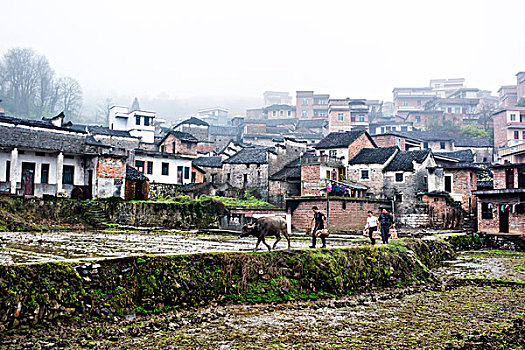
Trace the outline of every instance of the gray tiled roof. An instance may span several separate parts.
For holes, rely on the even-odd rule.
[[[474,157],[473,152],[469,149],[467,150],[463,150],[451,152],[438,152],[434,153],[437,155],[441,155],[446,157],[450,157],[458,159],[460,162],[465,163],[470,163],[474,162]]]
[[[314,147],[318,149],[335,148],[347,147],[363,134],[366,132],[362,130],[357,131],[337,132],[330,133],[324,138]]]
[[[107,127],[92,125],[87,126],[87,127],[90,133],[97,135],[115,136],[117,137],[136,138],[129,133],[129,131],[121,130],[117,130],[111,129]]]
[[[268,150],[266,148],[258,147],[254,147],[252,148],[245,148],[241,150],[234,155],[224,161],[223,163],[236,164],[268,164],[268,159],[267,154]]]
[[[411,131],[407,132],[396,132],[401,135],[405,135],[408,137],[419,139],[425,141],[446,141],[454,139],[449,134],[445,132],[429,131]]]
[[[37,131],[29,129],[14,127],[10,127],[0,126],[0,146],[25,148],[45,150],[58,151],[69,153],[85,153],[86,135],[78,134],[69,134],[50,132],[39,130]]]
[[[193,160],[193,164],[200,167],[209,167],[220,168],[222,165],[222,158],[219,156],[214,156],[210,157],[199,157]]]
[[[181,125],[186,124],[191,124],[204,126],[208,126],[210,125],[206,122],[202,120],[195,117],[192,117],[179,123],[175,126],[175,128]]]
[[[487,147],[493,147],[493,144],[489,139],[485,138],[458,138],[460,139],[455,139],[454,145],[457,147],[478,147],[482,148]]]
[[[210,126],[208,130],[210,135],[234,136],[237,136],[239,133],[239,129],[238,127],[230,126],[212,126],[214,125]]]
[[[397,145],[392,147],[376,148],[365,148],[360,151],[356,156],[349,161],[349,164],[384,164],[398,149]]]
[[[328,121],[325,119],[310,119],[308,120],[299,120],[296,125],[297,130],[298,129],[303,128],[322,128],[328,125]]]
[[[398,152],[392,161],[385,167],[384,171],[410,171],[414,170],[413,161],[417,163],[422,163],[428,156],[432,152],[429,150],[420,150],[416,151],[402,151]]]
[[[270,180],[284,181],[291,180],[300,180],[301,176],[300,156],[298,158],[290,162],[282,169],[271,176],[270,175]]]
[[[170,134],[181,140],[191,142],[198,142],[198,139],[193,136],[192,134],[185,132],[171,130],[166,136]]]
[[[138,181],[149,181],[149,180],[146,176],[136,169],[128,165],[126,165],[126,178],[127,180]]]
[[[50,119],[43,120],[23,119],[2,115],[0,115],[0,122],[2,122],[17,125],[22,125],[36,127],[41,128],[45,128],[57,130],[71,130],[65,127],[60,127],[53,125]],[[80,133],[85,133],[85,130],[73,130]]]

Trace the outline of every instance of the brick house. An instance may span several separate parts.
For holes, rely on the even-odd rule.
[[[286,198],[301,196],[301,157],[297,157],[297,158],[289,162],[280,170],[269,177],[269,202],[280,207],[284,207]]]
[[[331,95],[327,94],[314,94],[314,91],[296,91],[296,114],[297,118],[302,119],[314,119],[319,118],[326,119],[328,116],[328,101]]]
[[[506,163],[504,162],[517,163],[522,163],[525,159],[524,145],[525,143],[525,107],[507,107],[493,113],[492,115],[494,123],[494,146],[496,154],[497,162]]]
[[[367,195],[377,198],[384,198],[384,177],[383,170],[394,158],[399,151],[399,147],[393,146],[395,147],[377,148],[364,148],[354,157],[349,161],[347,173],[347,179],[351,181],[365,185],[368,188]]]
[[[192,161],[193,166],[203,170],[204,174],[202,176],[202,182],[209,182],[213,184],[218,184],[223,182],[222,177],[222,169],[223,161],[220,156],[208,156],[206,157],[200,157],[196,158]]]
[[[472,192],[478,199],[478,230],[482,232],[495,233],[525,234],[525,163],[513,164],[493,165],[492,170],[494,175],[493,184],[493,189],[484,189]]]
[[[183,154],[181,155],[197,156],[197,151],[198,139],[192,135],[186,132],[170,130],[158,144],[158,151],[164,153]]]
[[[209,137],[209,124],[203,120],[193,117],[185,120],[177,124],[173,129],[175,131],[185,132],[191,134],[196,138],[201,141],[208,141]]]
[[[348,98],[344,99],[330,99],[328,102],[328,110],[329,132],[343,132],[353,130],[353,129],[368,130],[369,122],[369,106],[366,105],[365,100],[351,99]]]
[[[421,140],[408,136],[408,134],[403,134],[392,132],[388,132],[383,134],[371,136],[375,143],[379,147],[392,147],[397,146],[400,150],[404,151],[413,150],[417,150],[421,149],[423,143]]]
[[[360,152],[361,149],[366,148],[375,148],[376,144],[368,133],[363,130],[356,130],[352,131],[347,131],[342,133],[338,132],[333,132],[329,134],[313,147],[316,149],[318,155],[322,156],[325,155],[331,158],[340,158],[342,161],[345,168],[348,164],[348,161]]]

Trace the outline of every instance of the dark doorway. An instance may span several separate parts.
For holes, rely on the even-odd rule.
[[[500,232],[504,233],[508,233],[509,231],[509,209],[508,211],[505,205],[500,205],[499,208],[499,224]]]
[[[88,189],[87,193],[88,199],[92,199],[93,180],[93,170],[88,170]]]
[[[506,177],[506,189],[513,189],[514,187],[514,169],[506,169],[505,173]]]
[[[517,169],[518,173],[518,188],[525,188],[525,168],[521,167]]]
[[[448,175],[446,176],[445,177],[445,192],[452,192],[452,176]]]
[[[135,195],[134,199],[139,200],[145,200],[143,192],[144,181],[136,181],[135,184]]]
[[[24,163],[26,162],[22,163],[22,178],[21,183],[22,191],[24,195],[34,195],[34,185],[35,167],[35,163]]]

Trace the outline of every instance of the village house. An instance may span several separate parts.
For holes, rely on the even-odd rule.
[[[135,152],[134,167],[140,172],[148,177],[150,181],[150,187],[156,184],[187,184],[196,181],[192,179],[191,170],[193,157],[181,154],[136,149]]]
[[[476,163],[492,163],[494,159],[494,150],[493,143],[489,139],[485,138],[455,138],[453,147],[455,152],[456,151],[468,150],[472,152],[474,157],[473,162]]]
[[[223,159],[219,156],[206,156],[200,157],[194,159],[192,165],[204,171],[202,182],[209,182],[213,184],[219,184],[223,182],[222,175],[222,171]]]
[[[197,138],[190,134],[186,132],[176,131],[170,130],[162,140],[157,144],[158,150],[162,153],[169,153],[185,155],[192,156],[197,156],[197,146],[199,142]]]
[[[139,137],[143,143],[154,143],[155,139],[155,131],[154,120],[156,116],[155,112],[137,110],[129,111],[127,107],[119,106],[112,106],[109,111],[109,123],[110,129],[117,130],[128,131],[131,136]]]
[[[126,163],[129,156],[127,150],[102,143],[84,131],[79,131],[63,126],[63,114],[51,119],[39,121],[19,119],[0,115],[0,185],[0,190],[5,193],[41,197],[45,195],[60,195],[79,198],[93,198],[124,197],[126,169]]]
[[[331,158],[337,158],[341,159],[343,165],[346,169],[349,160],[353,158],[362,148],[375,148],[376,144],[368,133],[363,130],[354,130],[356,131],[337,132],[333,132],[329,134],[313,147],[316,149],[319,156],[327,156]]]
[[[517,86],[515,85],[509,85],[505,86],[501,86],[499,90],[498,89],[499,99],[499,106],[502,108],[508,107],[512,107],[516,106],[518,100],[517,95]]]
[[[289,162],[279,171],[269,177],[269,196],[268,200],[270,203],[282,208],[285,207],[286,199],[290,197],[296,197],[301,196],[301,157],[297,157],[297,158]]]
[[[223,149],[230,141],[239,142],[241,138],[240,136],[241,134],[239,127],[235,126],[209,126],[209,141],[213,143],[213,148],[216,153]]]
[[[521,163],[517,164],[508,164],[494,165],[492,168],[493,176],[493,188],[478,189],[472,193],[478,198],[478,228],[479,232],[496,233],[525,234],[525,164]]]
[[[224,126],[228,124],[228,116],[229,110],[224,108],[218,107],[202,109],[197,112],[197,118],[208,123],[211,126],[222,125]]]
[[[331,95],[327,94],[314,94],[314,91],[296,91],[296,114],[297,118],[304,119],[318,119],[316,118],[326,119],[328,116],[328,101]]]
[[[503,163],[507,162],[512,163],[521,163],[525,158],[525,107],[507,107],[494,112],[492,115],[494,122],[494,146],[497,158],[497,162]]]
[[[353,129],[368,130],[369,122],[368,114],[369,112],[369,107],[365,104],[365,100],[351,99],[348,98],[344,99],[329,99],[328,104],[328,110],[329,132],[343,132],[353,130]]]
[[[268,200],[268,184],[270,163],[276,161],[277,156],[275,152],[270,149],[262,147],[242,148],[238,153],[223,161],[222,177],[222,181],[228,185],[230,191],[241,193],[251,193],[255,194],[264,200]]]
[[[414,130],[413,124],[410,122],[386,121],[382,121],[378,122],[370,123],[369,128],[371,136],[378,135],[393,132],[399,131],[404,132],[410,132]]]

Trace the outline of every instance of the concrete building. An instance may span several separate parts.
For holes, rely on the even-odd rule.
[[[365,100],[348,99],[329,99],[328,104],[328,110],[329,132],[343,132],[353,130],[353,129],[368,130],[369,118],[369,107],[365,104]]]
[[[437,93],[430,87],[409,87],[405,88],[393,88],[393,103],[394,107],[393,114],[407,115],[410,112],[419,112],[425,110],[425,104],[436,97]]]
[[[436,96],[444,98],[452,91],[460,89],[464,87],[465,79],[463,78],[450,78],[448,79],[434,79],[430,80],[430,86],[432,90],[436,92]]]
[[[517,94],[517,99],[518,101],[523,98],[525,98],[525,71],[521,71],[523,72],[519,72],[516,74],[517,82],[516,92]]]
[[[296,114],[297,118],[304,119],[324,118],[328,118],[328,101],[331,95],[327,94],[314,94],[314,91],[296,91]]]
[[[157,183],[162,184],[186,184],[195,182],[194,177],[192,180],[191,170],[193,157],[191,157],[179,154],[142,150],[135,150],[134,168],[143,174],[147,176],[150,182],[150,186]]]
[[[508,107],[512,107],[516,106],[518,100],[517,93],[517,86],[515,85],[508,85],[504,86],[501,86],[499,90],[498,89],[499,99],[499,106],[502,108]]]
[[[143,143],[154,143],[155,131],[154,120],[156,116],[155,112],[142,111],[138,110],[128,111],[128,107],[118,106],[112,106],[109,111],[109,123],[110,129],[116,130],[127,131],[129,132],[131,136],[139,137]]]
[[[263,95],[264,97],[264,107],[267,107],[273,105],[291,105],[292,103],[292,96],[287,92],[269,91],[265,91]]]
[[[229,110],[224,108],[217,107],[211,108],[199,110],[196,117],[206,122],[210,125],[228,125],[228,116]]]
[[[513,162],[522,157],[525,153],[524,153],[525,135],[525,107],[508,107],[497,111],[492,115],[494,122],[494,146],[498,162]]]

